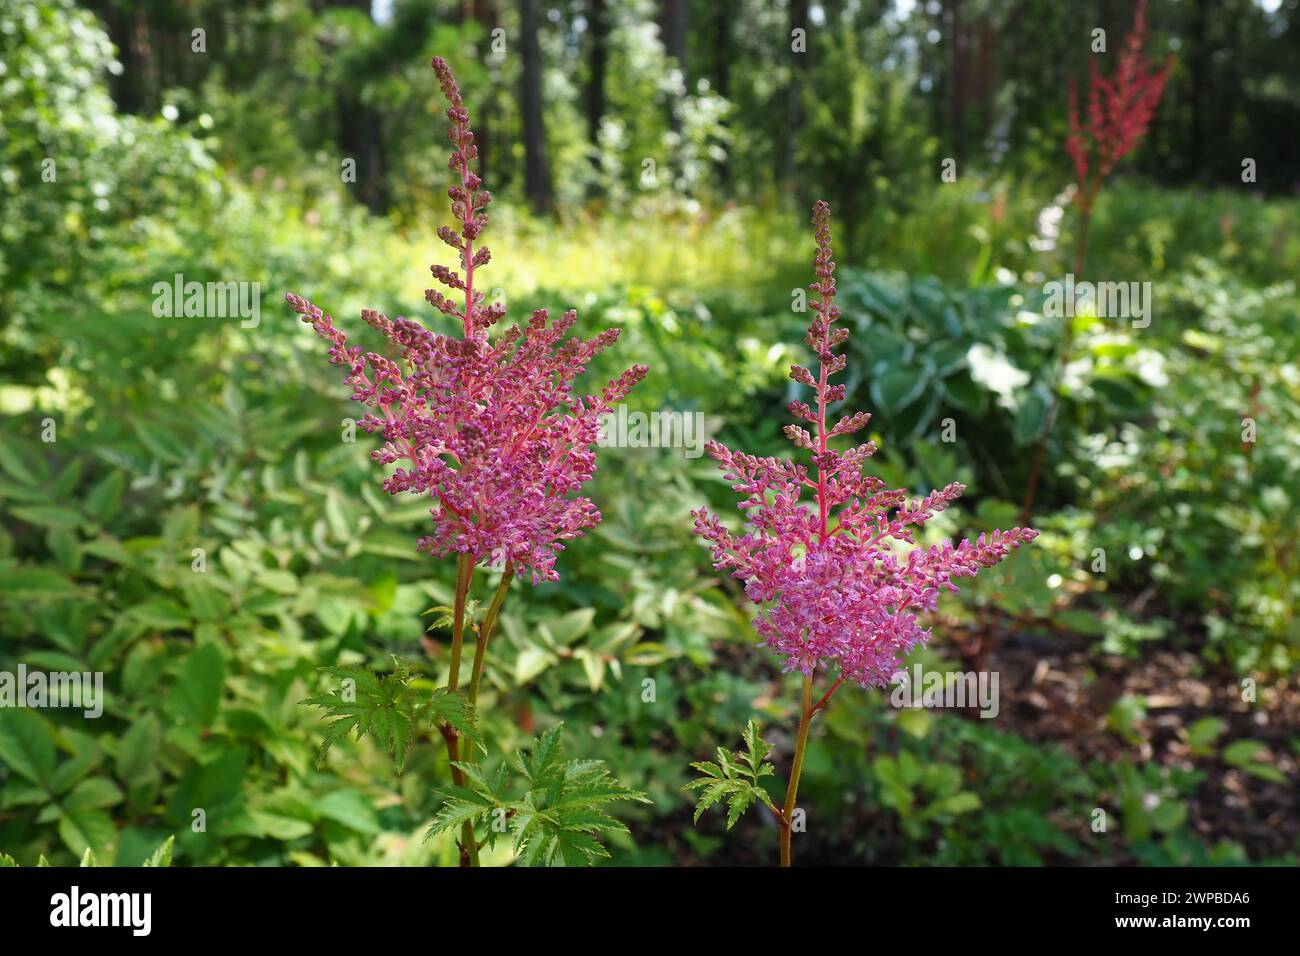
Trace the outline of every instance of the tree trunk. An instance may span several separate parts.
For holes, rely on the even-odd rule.
[[[731,86],[730,64],[733,58],[731,24],[733,19],[731,13],[723,3],[714,8],[710,26],[712,55],[709,66],[709,77],[714,91],[724,99],[729,98]],[[729,157],[717,161],[716,168],[720,185],[725,190],[730,186],[731,172]],[[722,122],[724,127],[731,124],[725,118]]]
[[[687,0],[663,0],[662,35],[666,53],[675,60],[685,87],[687,78]],[[668,117],[670,128],[674,133],[681,133],[681,118],[678,100],[675,96],[669,102]]]
[[[952,155],[961,163],[966,157],[966,98],[970,91],[968,87],[968,39],[961,17],[961,0],[947,0],[944,6],[950,55],[949,92]]]
[[[538,0],[520,0],[522,39],[521,111],[523,116],[525,148],[525,193],[534,212],[540,215],[550,211],[552,204],[552,192],[547,162],[541,83],[541,57],[538,36]]]
[[[809,68],[809,51],[796,52],[792,49],[794,29],[804,29],[805,42],[812,42],[808,32],[808,0],[790,0],[790,15],[789,30],[783,41],[791,65],[789,81],[786,90],[787,125],[784,154],[784,169],[785,193],[799,206],[798,171],[798,154],[797,150],[799,134],[804,124],[803,88]]]
[[[598,165],[599,135],[606,108],[606,78],[608,58],[609,16],[607,0],[589,0],[590,29],[591,33],[590,67],[585,94],[585,107],[588,137],[593,153],[593,165]]]
[[[492,138],[493,128],[490,121],[494,111],[489,107],[497,94],[493,83],[483,105],[490,108],[480,109],[475,115],[475,143],[478,153],[478,168],[477,173],[484,182],[492,181],[489,159],[495,156],[495,143]],[[480,23],[489,37],[498,24],[495,6],[491,0],[464,0],[465,4],[463,11],[464,18]]]
[[[1205,0],[1193,0],[1192,47],[1190,77],[1190,106],[1191,120],[1190,167],[1191,177],[1198,182],[1204,180],[1203,159],[1203,146],[1205,139],[1205,94],[1210,78],[1212,52],[1207,34]]]

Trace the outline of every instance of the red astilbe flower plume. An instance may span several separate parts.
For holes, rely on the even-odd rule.
[[[383,435],[384,444],[371,455],[382,465],[400,464],[383,485],[390,494],[417,493],[432,498],[433,533],[420,539],[417,548],[437,557],[454,553],[530,572],[533,582],[558,579],[554,561],[567,542],[602,520],[592,500],[575,494],[594,475],[601,419],[647,374],[645,365],[632,366],[594,395],[574,395],[573,380],[619,337],[619,329],[609,329],[588,340],[565,338],[577,320],[573,310],[552,324],[545,310],[534,311],[526,327],[513,326],[492,341],[487,331],[506,314],[500,303],[486,305],[483,293],[475,289],[475,274],[490,261],[489,249],[475,244],[486,227],[490,194],[470,167],[477,154],[469,116],[452,73],[442,57],[431,63],[449,104],[452,150],[449,165],[458,180],[448,191],[457,228],[439,227],[438,236],[459,253],[460,273],[437,264],[430,268],[436,280],[459,296],[457,302],[436,288],[425,293],[431,305],[460,322],[462,336],[438,335],[412,319],[363,310],[362,319],[385,336],[400,355],[401,362],[348,345],[346,335],[334,327],[332,317],[301,297],[289,293],[286,301],[329,344],[330,363],[349,367],[344,381],[352,388],[352,399],[370,408],[359,423],[365,430]]]
[[[1078,189],[1076,199],[1085,210],[1089,210],[1101,185],[1121,159],[1134,150],[1147,131],[1163,93],[1173,61],[1172,56],[1157,70],[1143,52],[1146,39],[1145,0],[1139,0],[1132,27],[1127,36],[1113,78],[1103,77],[1094,62],[1090,64],[1089,96],[1086,123],[1080,119],[1077,84],[1072,79],[1069,89],[1069,133],[1065,141],[1065,149],[1074,162]]]
[[[814,430],[791,424],[784,431],[796,446],[810,452],[810,467],[783,459],[753,457],[711,441],[707,448],[740,494],[749,529],[737,537],[704,508],[693,512],[695,531],[709,542],[717,570],[727,569],[744,583],[749,599],[767,606],[752,623],[768,647],[784,659],[785,669],[812,675],[820,665],[838,665],[841,677],[866,686],[885,686],[907,652],[930,635],[917,620],[922,613],[934,611],[940,590],[958,590],[951,580],[999,563],[1010,551],[1038,535],[1028,527],[996,532],[955,546],[950,541],[927,548],[917,547],[912,532],[959,497],[965,487],[956,482],[916,500],[862,470],[877,448],[872,441],[842,452],[829,448],[828,440],[861,430],[871,418],[866,413],[851,413],[827,428],[827,406],[844,399],[845,387],[827,381],[846,366],[845,356],[834,351],[849,337],[839,321],[827,204],[821,200],[814,205],[816,300],[806,341],[819,360],[819,372],[792,365],[791,379],[812,389],[817,407],[794,400],[789,411]],[[811,491],[812,508],[802,499]]]

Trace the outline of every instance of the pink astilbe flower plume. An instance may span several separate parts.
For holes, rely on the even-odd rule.
[[[871,416],[860,412],[847,415],[828,427],[827,407],[845,398],[845,387],[828,381],[846,366],[845,356],[834,351],[849,337],[839,320],[827,203],[820,201],[814,205],[816,298],[806,341],[818,359],[819,371],[793,365],[790,378],[812,389],[816,407],[794,400],[789,409],[803,424],[786,426],[785,433],[797,447],[810,452],[810,465],[737,453],[714,441],[706,446],[742,498],[748,529],[736,536],[704,508],[693,512],[695,531],[709,542],[716,566],[742,580],[750,600],[766,606],[753,623],[758,633],[789,669],[811,676],[820,666],[836,666],[842,679],[865,686],[885,686],[901,664],[901,657],[929,636],[918,619],[934,609],[941,590],[958,590],[952,580],[998,563],[1013,549],[1032,540],[1038,532],[1024,527],[995,532],[957,545],[947,542],[926,548],[917,546],[912,533],[962,494],[964,486],[956,482],[916,500],[862,470],[877,448],[871,441],[841,452],[830,447],[829,440],[862,430]]]
[[[591,500],[576,494],[594,474],[601,420],[648,371],[642,364],[629,368],[594,395],[575,394],[572,381],[619,336],[618,328],[605,331],[588,340],[567,336],[577,320],[572,310],[552,324],[545,310],[534,311],[526,326],[515,325],[493,340],[488,333],[506,314],[500,303],[486,304],[484,294],[475,288],[476,274],[491,260],[488,248],[479,244],[492,198],[470,166],[477,155],[468,113],[455,80],[442,57],[431,61],[449,105],[451,167],[455,181],[448,191],[456,227],[440,226],[437,236],[458,253],[460,271],[434,264],[432,276],[455,297],[433,288],[425,296],[436,309],[459,322],[460,336],[439,335],[411,319],[364,310],[361,318],[386,337],[400,357],[398,361],[351,345],[329,315],[301,297],[289,293],[286,301],[329,344],[330,363],[346,366],[351,398],[369,409],[359,423],[365,430],[382,435],[383,443],[371,456],[381,464],[399,466],[383,484],[390,494],[417,493],[432,499],[433,532],[418,541],[419,549],[435,556],[457,554],[531,573],[533,582],[559,579],[554,564],[564,544],[600,522],[601,515]]]
[[[1163,92],[1174,59],[1170,58],[1157,70],[1144,53],[1146,37],[1145,0],[1138,1],[1132,26],[1119,55],[1114,76],[1103,77],[1094,62],[1090,63],[1089,92],[1086,122],[1080,118],[1077,88],[1072,79],[1069,88],[1069,131],[1064,146],[1074,163],[1078,189],[1075,199],[1085,211],[1090,210],[1099,189],[1119,161],[1135,149],[1147,131]]]

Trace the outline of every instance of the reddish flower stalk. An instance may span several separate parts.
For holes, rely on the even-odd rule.
[[[448,190],[455,227],[441,225],[436,235],[458,253],[460,272],[435,263],[430,270],[436,281],[457,295],[455,300],[437,288],[426,291],[428,303],[459,322],[460,336],[436,334],[414,320],[363,310],[362,319],[385,336],[400,355],[401,363],[349,344],[330,316],[303,298],[288,293],[287,302],[329,344],[330,363],[345,366],[352,399],[369,408],[358,424],[367,431],[381,434],[385,443],[371,454],[381,465],[401,464],[383,483],[389,494],[425,494],[432,502],[433,533],[419,539],[417,548],[434,556],[458,555],[448,689],[459,691],[466,613],[475,565],[488,562],[503,569],[500,584],[477,634],[475,659],[467,697],[476,704],[489,640],[511,579],[526,572],[534,583],[558,580],[555,564],[559,551],[602,519],[592,500],[576,494],[594,474],[601,419],[647,374],[645,365],[632,366],[594,395],[574,395],[573,380],[619,337],[619,329],[609,329],[588,340],[565,337],[577,320],[572,309],[552,325],[546,310],[534,311],[526,327],[513,326],[492,341],[488,331],[506,315],[502,303],[487,304],[475,285],[476,273],[490,262],[490,250],[477,242],[487,225],[491,195],[471,166],[477,155],[469,114],[447,62],[435,56],[432,65],[449,105],[451,152],[449,164],[456,180]],[[477,845],[468,824],[460,842],[463,865],[477,861]],[[444,723],[440,728],[452,763],[460,759],[458,731]],[[463,773],[453,766],[453,783],[464,785]]]
[[[1074,202],[1079,206],[1080,222],[1073,276],[1076,283],[1083,281],[1090,219],[1099,192],[1118,162],[1136,149],[1146,134],[1162,95],[1174,60],[1171,55],[1158,70],[1146,55],[1146,0],[1138,0],[1132,27],[1126,38],[1113,77],[1104,77],[1093,61],[1090,65],[1088,108],[1086,123],[1080,116],[1076,82],[1072,80],[1069,87],[1069,132],[1063,144],[1075,167],[1076,187]],[[1068,321],[1056,364],[1056,386],[1034,454],[1020,517],[1021,523],[1029,521],[1035,499],[1045,448],[1060,402],[1060,380],[1073,341],[1073,324]]]
[[[1162,95],[1173,60],[1169,58],[1161,68],[1155,69],[1143,50],[1146,38],[1145,0],[1139,0],[1131,30],[1126,37],[1113,78],[1102,77],[1094,61],[1090,63],[1089,99],[1086,124],[1080,120],[1076,82],[1072,80],[1069,87],[1069,132],[1064,148],[1075,163],[1077,190],[1075,200],[1086,215],[1090,212],[1099,190],[1118,162],[1136,148],[1146,133]]]
[[[848,330],[839,326],[828,205],[819,200],[813,211],[816,242],[813,317],[805,340],[819,361],[816,377],[807,367],[792,366],[791,379],[814,390],[815,409],[802,401],[791,402],[790,412],[814,428],[786,425],[785,433],[795,446],[809,452],[815,479],[803,463],[741,454],[712,441],[707,448],[740,493],[749,528],[737,537],[704,508],[693,512],[696,532],[709,541],[715,565],[743,581],[748,598],[766,607],[753,622],[764,643],[784,660],[784,669],[804,674],[800,725],[784,807],[779,813],[782,865],[789,865],[792,818],[811,720],[847,680],[865,687],[885,687],[909,651],[930,636],[917,617],[935,610],[941,590],[957,591],[951,579],[994,565],[1038,533],[1025,527],[980,536],[977,540],[918,547],[912,532],[960,496],[965,487],[957,482],[911,501],[904,490],[887,489],[881,479],[863,473],[866,461],[877,449],[870,441],[840,453],[829,442],[862,429],[871,416],[852,412],[828,427],[827,408],[845,398],[845,386],[828,382],[847,365],[845,356],[834,351],[848,338]],[[814,704],[813,683],[817,670],[834,666],[839,671],[830,689]],[[812,494],[811,508],[801,499],[806,491]]]

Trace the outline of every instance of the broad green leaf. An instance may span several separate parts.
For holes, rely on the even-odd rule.
[[[75,854],[81,855],[91,849],[105,850],[112,847],[116,836],[116,829],[111,816],[102,809],[94,808],[79,808],[63,813],[58,819],[58,831],[65,845]]]
[[[18,481],[30,485],[38,485],[42,480],[46,470],[40,457],[29,444],[0,432],[0,469]]]
[[[373,835],[382,831],[373,806],[368,798],[358,790],[337,790],[322,797],[315,805],[315,809],[321,817],[332,820],[359,833]]]
[[[1268,754],[1268,749],[1266,745],[1258,741],[1249,739],[1243,739],[1228,745],[1223,751],[1222,756],[1224,761],[1232,766],[1243,767],[1258,760],[1262,756]]]
[[[929,384],[930,376],[926,368],[916,365],[890,367],[872,379],[870,389],[871,397],[880,412],[886,414],[896,412],[908,406],[924,394]]]
[[[61,801],[65,811],[76,811],[106,808],[121,802],[122,794],[118,787],[105,777],[90,777],[79,784]]]
[[[1223,732],[1226,727],[1226,722],[1220,718],[1214,717],[1204,717],[1194,722],[1187,728],[1188,742],[1193,752],[1199,754],[1205,754],[1210,752],[1214,743]]]
[[[105,475],[92,489],[85,499],[85,505],[89,514],[101,522],[107,522],[115,516],[119,508],[126,479],[121,471],[114,470]]]
[[[162,728],[157,716],[148,711],[138,719],[120,740],[115,763],[118,776],[130,787],[156,773],[156,764],[162,737]]]
[[[24,522],[48,528],[76,529],[84,522],[82,516],[73,509],[56,505],[26,505],[10,508],[13,516]]]
[[[203,727],[209,727],[214,721],[218,712],[225,673],[225,664],[221,653],[216,646],[209,644],[197,648],[187,657],[173,686],[171,698],[175,712],[181,717]]]
[[[164,598],[155,598],[132,607],[128,613],[130,618],[146,628],[162,631],[183,630],[187,631],[192,627],[193,619],[187,611],[174,601]]]
[[[53,774],[55,755],[54,741],[44,720],[28,709],[16,709],[7,707],[0,710],[0,760],[13,772],[38,785],[48,788]]]
[[[51,569],[38,567],[14,567],[0,570],[0,598],[12,600],[36,600],[65,598],[78,596],[80,592],[76,585],[65,575]]]

